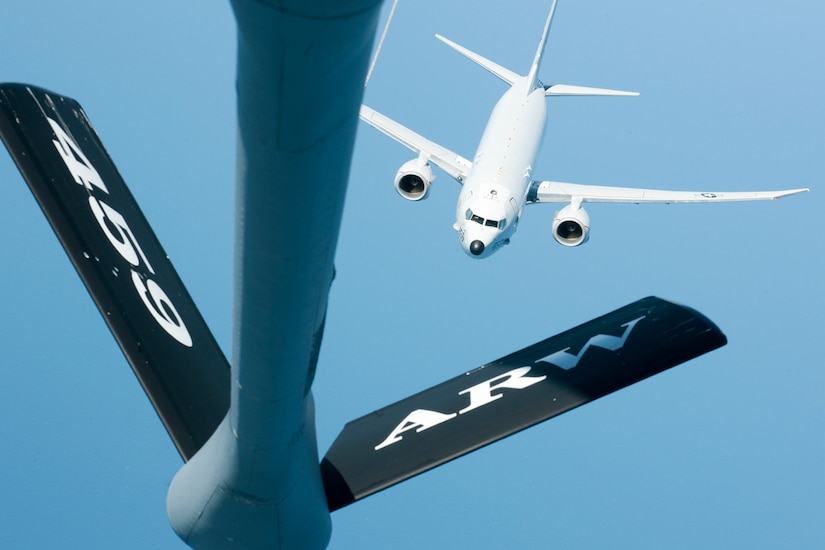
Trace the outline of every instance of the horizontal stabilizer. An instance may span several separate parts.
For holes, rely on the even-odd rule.
[[[329,507],[335,510],[479,448],[724,345],[727,339],[712,322],[694,310],[653,297],[648,297],[417,394],[347,424],[329,449],[321,465]]]
[[[519,75],[508,69],[482,56],[477,54],[436,33],[436,38],[479,65],[511,85],[519,78]]]
[[[0,89],[0,136],[21,172],[182,456],[188,460],[207,440],[224,417],[229,405],[229,366],[223,354],[80,105],[73,100],[26,84],[1,84]]]
[[[639,96],[638,92],[616,90],[590,87],[557,84],[550,86],[545,86],[545,96]]]

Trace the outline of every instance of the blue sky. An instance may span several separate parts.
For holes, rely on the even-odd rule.
[[[557,246],[550,235],[553,205],[530,207],[512,244],[486,262],[471,261],[461,250],[451,227],[458,185],[440,172],[427,202],[409,204],[393,192],[392,175],[412,154],[369,127],[360,127],[339,246],[327,328],[315,385],[319,446],[323,454],[345,422],[643,296],[654,294],[695,307],[715,321],[730,338],[728,346],[334,513],[332,548],[509,547],[516,548],[695,547],[813,547],[825,540],[825,423],[820,396],[825,380],[821,363],[823,288],[825,106],[822,102],[825,6],[803,0],[703,2],[560,0],[540,78],[546,81],[641,91],[639,98],[557,98],[550,100],[548,130],[535,176],[580,183],[706,190],[752,190],[811,186],[812,193],[772,203],[717,205],[591,205],[591,241],[576,250]],[[10,158],[1,154],[0,236],[4,397],[0,402],[3,547],[183,548],[166,521],[165,492],[181,461]],[[230,346],[234,183],[234,24],[228,3],[146,1],[137,5],[85,0],[71,4],[50,0],[7,9],[0,24],[0,81],[31,82],[80,100],[224,350]],[[518,72],[527,71],[550,3],[545,1],[459,3],[420,0],[401,3],[365,100],[369,105],[465,156],[472,155],[491,108],[505,85],[431,37],[436,31]]]

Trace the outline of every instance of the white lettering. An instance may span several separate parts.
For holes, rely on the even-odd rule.
[[[412,412],[394,428],[387,438],[375,447],[376,451],[403,440],[401,435],[413,429],[418,433],[493,402],[503,397],[503,393],[492,393],[497,390],[510,389],[521,390],[543,381],[548,376],[526,376],[531,370],[531,366],[524,366],[509,371],[459,392],[458,395],[469,395],[470,402],[468,406],[451,415],[425,409],[418,409]],[[615,351],[623,347],[632,330],[646,316],[642,316],[620,326],[626,328],[621,336],[598,334],[590,338],[577,355],[568,353],[569,347],[549,355],[539,361],[549,362],[567,370],[575,367],[589,348],[595,346],[611,351]]]
[[[577,366],[580,360],[590,347],[599,347],[611,351],[615,351],[623,347],[630,333],[638,322],[646,317],[642,316],[620,326],[626,327],[621,337],[599,334],[591,337],[588,341],[576,355],[568,353],[569,347],[547,356],[539,361],[547,362],[558,366],[566,370],[572,369]]]
[[[401,434],[413,429],[418,433],[456,417],[457,413],[449,414],[445,414],[425,409],[417,409],[412,412],[390,433],[388,437],[375,447],[376,451],[402,440]]]
[[[388,437],[375,447],[376,451],[402,440],[402,434],[414,429],[418,433],[480,407],[492,402],[502,397],[501,393],[493,394],[494,390],[509,388],[510,389],[524,389],[546,379],[545,375],[530,377],[526,376],[532,368],[527,366],[517,368],[492,378],[458,393],[458,395],[470,394],[470,405],[457,413],[447,414],[425,409],[416,409],[404,418],[391,432]]]
[[[72,139],[68,136],[60,125],[49,117],[46,118],[57,138],[53,143],[69,171],[77,183],[92,191],[94,186],[108,194],[108,191],[100,176],[97,171],[81,150]]]
[[[528,377],[526,375],[532,368],[527,366],[515,369],[486,381],[459,392],[459,395],[469,394],[470,398],[470,402],[469,406],[459,411],[459,414],[463,414],[503,397],[501,393],[493,394],[493,389],[524,389],[532,385],[540,382],[546,379],[546,376]]]
[[[192,347],[192,338],[174,306],[169,298],[159,285],[151,279],[147,279],[145,285],[139,273],[132,270],[132,281],[140,297],[148,311],[163,329],[171,336],[185,346]]]
[[[96,189],[108,194],[108,190],[96,169],[73,140],[55,120],[46,117],[57,139],[52,141],[57,151],[74,180],[89,192],[89,205],[93,215],[108,240],[122,258],[136,268],[142,260],[150,274],[155,273],[145,254],[122,214],[92,194]],[[145,282],[141,275],[132,269],[132,281],[145,307],[161,328],[181,344],[188,347],[192,347],[192,338],[179,314],[169,297],[155,281],[147,278]]]
[[[147,258],[122,215],[104,202],[96,199],[93,195],[89,195],[89,202],[91,210],[99,225],[110,242],[122,257],[133,266],[139,266],[138,253],[150,272],[155,273]],[[118,234],[116,236],[110,229],[110,225],[114,226]],[[110,221],[108,225],[105,220]]]

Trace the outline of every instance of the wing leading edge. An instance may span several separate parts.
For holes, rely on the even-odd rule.
[[[321,467],[330,510],[335,510],[517,432],[632,384],[724,345],[727,339],[714,324],[695,310],[654,297],[648,297],[593,320],[348,423],[333,443],[322,462]]]
[[[714,192],[678,191],[586,185],[552,181],[533,182],[527,201],[540,203],[588,202],[621,203],[686,203],[773,200],[792,195],[807,192],[807,188],[776,191],[750,192]]]
[[[363,104],[360,109],[360,119],[415,152],[426,160],[430,161],[462,184],[469,174],[472,166],[470,161],[446,148],[433,142]]]

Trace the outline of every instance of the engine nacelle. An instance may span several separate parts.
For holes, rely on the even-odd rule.
[[[555,240],[562,245],[571,247],[580,245],[587,241],[589,237],[590,222],[588,213],[582,208],[568,205],[556,213],[552,229]]]
[[[420,159],[414,159],[403,164],[398,171],[395,177],[394,183],[396,191],[404,198],[408,200],[415,201],[421,200],[427,197],[430,186],[435,177],[428,162],[421,161]]]

